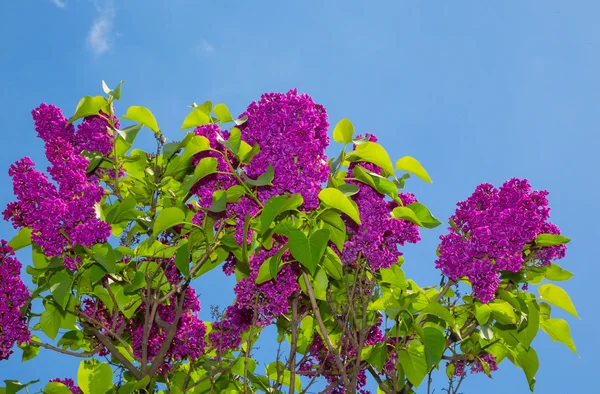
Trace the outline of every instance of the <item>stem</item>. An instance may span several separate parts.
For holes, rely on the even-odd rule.
[[[334,347],[328,334],[326,329],[322,318],[315,298],[313,289],[311,285],[307,274],[303,268],[302,273],[307,290],[313,310],[323,337],[328,348],[329,352],[333,354],[336,365],[343,380],[345,386],[349,383],[345,368],[336,349]]]
[[[60,353],[76,357],[87,358],[91,357],[96,354],[100,347],[101,346],[97,346],[89,352],[82,352],[82,353],[70,351],[65,349],[59,348],[49,344],[40,342],[32,339],[30,340],[30,344],[54,351]]]

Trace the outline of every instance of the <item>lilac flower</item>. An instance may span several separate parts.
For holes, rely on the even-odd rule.
[[[12,220],[14,228],[27,227],[32,228],[32,241],[43,249],[45,254],[50,257],[63,257],[64,264],[71,270],[75,270],[78,260],[72,253],[72,246],[79,245],[89,247],[98,242],[105,242],[110,235],[110,225],[97,218],[94,206],[102,199],[104,192],[96,179],[87,176],[88,159],[80,155],[83,149],[97,149],[104,152],[108,151],[109,137],[97,137],[103,133],[107,133],[105,121],[97,117],[86,118],[80,127],[77,136],[72,125],[67,125],[67,120],[56,106],[43,104],[32,112],[38,136],[45,141],[46,156],[51,165],[47,170],[55,184],[35,169],[34,163],[27,157],[18,161],[10,167],[9,174],[13,179],[13,188],[17,201],[9,204],[3,213],[5,220]]]
[[[532,242],[538,234],[546,232],[559,233],[558,228],[547,221],[549,213],[547,198],[548,191],[532,191],[528,181],[514,178],[506,182],[498,189],[489,184],[479,185],[473,195],[463,202],[459,202],[455,215],[450,218],[457,226],[449,228],[449,233],[440,237],[441,242],[439,250],[440,256],[435,266],[454,281],[466,276],[472,284],[474,296],[484,303],[491,301],[500,283],[498,275],[500,271],[518,272],[524,265],[523,247]],[[551,259],[562,258],[567,248],[563,245],[559,247],[543,248],[532,257],[544,265],[549,264]]]
[[[15,344],[29,343],[30,339],[30,334],[26,320],[21,311],[26,304],[30,294],[28,289],[20,278],[21,263],[15,257],[13,249],[9,246],[5,240],[1,240],[0,245],[0,360],[5,360],[13,353],[12,348]]]
[[[309,210],[318,207],[318,194],[323,183],[327,181],[329,169],[325,152],[329,142],[327,131],[329,124],[324,106],[314,103],[311,97],[305,94],[300,94],[294,89],[285,94],[279,93],[264,93],[258,102],[253,102],[240,117],[248,116],[248,120],[240,127],[243,140],[252,145],[258,143],[260,151],[245,168],[246,174],[254,179],[265,172],[270,164],[273,168],[275,174],[273,185],[259,188],[258,197],[264,204],[271,196],[300,193],[304,199],[303,209]]]

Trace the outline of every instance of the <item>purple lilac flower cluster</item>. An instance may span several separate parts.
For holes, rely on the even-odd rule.
[[[455,368],[454,375],[459,377],[465,375],[465,366],[469,365],[472,374],[477,373],[484,373],[485,371],[482,361],[488,365],[490,373],[498,370],[498,366],[495,358],[492,354],[488,353],[484,353],[480,355],[479,354],[479,358],[472,361],[465,361],[461,360],[457,361],[453,361]]]
[[[29,343],[30,335],[26,320],[21,312],[21,308],[25,306],[30,295],[29,291],[21,279],[20,274],[21,264],[14,255],[13,249],[9,246],[5,240],[0,241],[0,360],[7,359],[13,353],[12,348],[15,343]]]
[[[385,196],[367,185],[357,181],[350,180],[347,182],[359,186],[359,192],[352,197],[358,206],[362,225],[358,225],[347,217],[345,221],[349,238],[344,245],[341,257],[343,263],[349,265],[355,265],[360,256],[367,260],[372,270],[387,268],[396,263],[402,254],[398,249],[398,245],[403,246],[406,242],[417,243],[420,239],[418,226],[410,222],[389,216],[393,209],[400,205],[394,201],[386,201]],[[399,196],[404,206],[418,201],[414,195],[409,193],[401,193]],[[382,169],[370,163],[357,163],[371,172],[380,174]],[[366,135],[370,142],[377,142],[377,138],[373,134]],[[350,167],[349,179],[352,177],[352,172],[356,165],[354,162]]]
[[[450,233],[440,236],[439,258],[436,262],[436,267],[452,280],[457,280],[462,277],[467,277],[472,284],[474,296],[484,303],[491,301],[499,285],[499,271],[518,272],[524,265],[523,247],[534,240],[538,234],[545,233],[561,234],[554,224],[546,222],[549,217],[547,191],[532,191],[528,181],[514,178],[506,182],[497,190],[492,184],[481,184],[467,200],[458,203],[458,208],[451,218],[457,228],[449,227]],[[564,257],[566,249],[565,245],[542,248],[532,257],[541,265],[547,265],[553,260]]]
[[[79,386],[75,385],[75,383],[72,379],[68,378],[64,379],[56,378],[49,381],[50,382],[55,382],[64,384],[73,394],[84,394],[82,390],[81,390]]]
[[[14,228],[27,227],[32,228],[32,241],[41,247],[48,257],[62,256],[66,267],[72,270],[76,269],[77,260],[69,251],[71,246],[78,245],[89,247],[98,242],[105,242],[110,235],[110,226],[97,217],[94,205],[100,202],[104,192],[97,180],[87,176],[88,159],[81,155],[83,150],[93,150],[108,154],[112,148],[112,137],[107,129],[107,122],[98,116],[86,118],[79,126],[76,133],[73,125],[69,124],[58,107],[42,104],[32,112],[38,136],[45,142],[46,156],[50,164],[48,171],[54,183],[43,173],[36,171],[34,163],[27,157],[18,161],[10,167],[9,174],[13,179],[13,189],[18,201],[9,204],[3,213],[5,220],[12,220]]]
[[[327,115],[324,106],[314,103],[311,97],[305,94],[299,94],[295,88],[287,93],[264,93],[258,102],[253,102],[240,117],[247,116],[247,121],[240,127],[242,139],[251,145],[258,143],[260,151],[245,168],[246,175],[254,179],[265,172],[270,164],[273,168],[275,175],[272,185],[259,188],[258,197],[264,204],[272,196],[299,193],[304,197],[303,209],[310,210],[319,206],[318,195],[323,183],[327,181],[329,170],[325,150],[329,144]]]
[[[295,263],[283,265],[276,278],[261,284],[256,283],[261,265],[280,250],[280,244],[269,250],[260,250],[250,258],[250,273],[249,277],[241,279],[236,285],[234,289],[236,300],[235,304],[227,309],[223,320],[213,325],[213,330],[209,336],[213,344],[221,353],[225,350],[234,348],[240,345],[240,335],[253,324],[264,327],[271,323],[274,318],[289,312],[289,299],[293,294],[301,292],[297,281],[299,274],[299,267]],[[282,261],[287,263],[291,258],[290,253],[287,251],[282,254]]]

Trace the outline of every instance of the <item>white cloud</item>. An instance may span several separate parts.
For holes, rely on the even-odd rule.
[[[109,50],[113,41],[113,21],[115,16],[115,12],[113,6],[112,1],[106,1],[103,8],[97,6],[98,14],[91,27],[87,36],[87,43],[91,50],[97,55],[101,55]]]
[[[67,5],[66,1],[58,0],[50,0],[52,4],[59,8],[65,8]]]
[[[201,43],[200,44],[200,48],[203,52],[208,53],[209,53],[215,52],[215,48],[205,39],[202,39]]]

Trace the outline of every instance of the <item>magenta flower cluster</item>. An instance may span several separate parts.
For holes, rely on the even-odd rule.
[[[457,361],[453,361],[455,368],[454,375],[459,377],[465,375],[465,366],[469,365],[472,374],[477,373],[486,373],[482,362],[485,362],[489,368],[490,373],[498,370],[496,359],[492,354],[488,353],[482,353],[478,358],[472,361],[467,361],[461,360]]]
[[[21,310],[25,306],[30,295],[29,291],[23,282],[20,277],[21,264],[14,255],[13,249],[9,246],[5,240],[0,241],[0,360],[5,360],[13,353],[12,348],[15,344],[29,343],[30,338],[30,334],[26,320]]]
[[[96,243],[105,242],[110,235],[110,226],[98,218],[94,207],[102,198],[104,191],[97,181],[87,176],[89,160],[81,154],[83,150],[94,150],[106,154],[112,150],[112,137],[107,129],[107,122],[98,116],[87,118],[79,125],[76,133],[73,125],[69,124],[58,107],[42,104],[32,112],[37,133],[45,143],[46,156],[50,164],[48,171],[54,183],[50,181],[46,175],[36,170],[33,162],[27,157],[18,161],[10,167],[9,174],[13,179],[13,189],[18,201],[9,203],[4,213],[5,220],[11,220],[15,228],[28,227],[32,228],[32,241],[41,247],[48,257],[63,257],[65,266],[72,270],[76,268],[77,259],[67,250],[76,245],[90,247]]]
[[[75,385],[75,383],[72,379],[68,378],[63,379],[57,378],[51,380],[48,382],[55,382],[64,384],[73,394],[84,394],[82,390],[81,390],[79,386]]]
[[[372,270],[376,270],[389,267],[397,262],[402,253],[398,250],[398,246],[403,246],[406,242],[417,243],[420,239],[418,226],[408,221],[391,217],[392,210],[400,205],[394,201],[387,201],[383,195],[364,183],[352,180],[347,182],[359,186],[359,192],[352,197],[359,208],[361,224],[357,225],[353,220],[345,218],[349,239],[345,242],[341,257],[343,263],[349,265],[355,265],[360,256],[365,259]],[[399,197],[404,206],[418,201],[414,195],[409,193],[400,193]],[[357,163],[366,169],[381,175],[382,169],[370,163]],[[370,134],[366,135],[370,142],[377,142],[377,138]],[[350,173],[347,177],[352,178],[352,172],[356,165],[354,162],[350,167]]]
[[[485,304],[492,300],[499,285],[499,271],[518,272],[525,263],[523,252],[525,245],[532,243],[536,236],[542,233],[561,234],[556,226],[547,222],[549,211],[546,191],[532,191],[528,181],[514,178],[506,182],[497,190],[492,184],[481,184],[467,200],[457,203],[458,207],[451,219],[457,226],[449,228],[450,232],[440,237],[439,257],[435,265],[445,275],[455,281],[463,277],[468,278],[473,288],[473,295]],[[564,257],[566,248],[564,245],[542,248],[531,258],[541,265],[548,265],[553,260]]]

